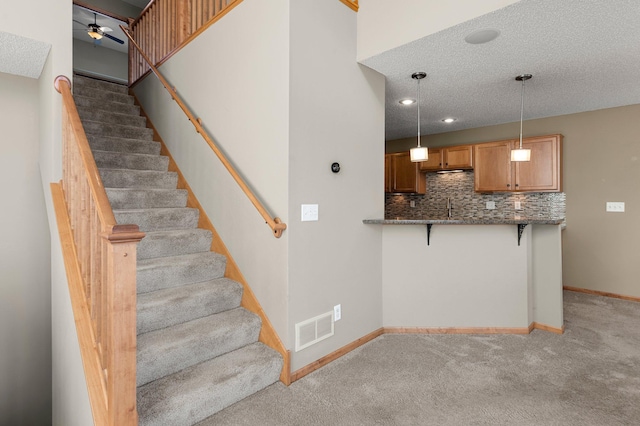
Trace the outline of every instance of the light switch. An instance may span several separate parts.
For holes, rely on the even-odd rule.
[[[487,201],[486,204],[486,209],[493,209],[497,208],[495,206],[495,202],[493,201]]]
[[[301,220],[304,221],[318,221],[318,204],[302,204],[301,207]]]
[[[606,211],[609,212],[625,212],[625,203],[623,202],[607,202],[606,205]]]

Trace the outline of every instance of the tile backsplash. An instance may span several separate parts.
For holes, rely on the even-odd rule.
[[[446,199],[450,198],[453,206],[452,217],[459,218],[511,218],[518,216],[533,218],[537,217],[557,219],[565,218],[566,206],[566,193],[514,193],[482,194],[474,192],[474,171],[466,171],[461,173],[440,174],[436,173],[427,173],[427,195],[401,194],[386,194],[385,201],[385,218],[392,219],[399,217],[411,219],[447,217]],[[486,201],[495,201],[495,209],[486,209]],[[522,210],[515,210],[515,201],[520,201]],[[411,207],[411,201],[415,201],[415,207]]]

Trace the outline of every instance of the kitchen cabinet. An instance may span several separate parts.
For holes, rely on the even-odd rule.
[[[473,169],[473,145],[461,145],[459,146],[455,146],[429,149],[429,160],[420,163],[420,171],[432,171],[462,169]]]
[[[533,137],[523,139],[523,148],[531,149],[531,160],[527,162],[510,162],[510,151],[519,147],[519,140],[509,140],[478,144],[474,145],[474,188],[476,192],[562,192],[562,182],[561,169],[562,135],[548,135],[550,136]]]
[[[409,152],[400,152],[402,153],[385,154],[385,192],[396,193],[413,193],[426,194],[426,176],[420,171],[418,162],[411,162]]]

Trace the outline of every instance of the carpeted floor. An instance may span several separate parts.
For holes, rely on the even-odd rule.
[[[203,422],[200,426],[221,425],[596,425],[640,425],[640,303],[570,292],[564,292],[566,334],[559,335],[537,330],[528,335],[384,335],[287,387],[278,383],[226,409]]]

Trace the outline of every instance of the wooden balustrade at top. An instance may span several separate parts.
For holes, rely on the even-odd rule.
[[[55,81],[55,87],[62,97],[63,175],[61,185],[52,184],[52,190],[73,309],[95,425],[138,425],[136,406],[136,244],[145,236],[136,225],[123,225],[117,224],[98,171],[72,95],[70,79],[60,75]]]

